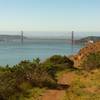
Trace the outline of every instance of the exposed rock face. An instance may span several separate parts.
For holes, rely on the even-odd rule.
[[[76,67],[80,67],[80,66],[84,60],[84,58],[85,60],[87,56],[91,53],[93,53],[100,52],[100,42],[95,42],[97,43],[92,43],[85,45],[87,46],[83,48],[78,52],[79,53],[69,58],[74,61],[74,66]]]

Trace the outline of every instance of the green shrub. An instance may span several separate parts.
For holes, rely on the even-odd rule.
[[[11,68],[8,64],[6,67],[0,67],[0,100],[8,100],[12,98],[15,100],[17,100],[19,98],[29,97],[26,95],[29,95],[27,91],[32,88],[39,87],[55,88],[57,86],[56,73],[58,71],[59,71],[63,70],[67,68],[71,68],[73,66],[73,62],[66,57],[64,56],[54,55],[56,56],[53,56],[46,60],[45,62],[41,63],[40,64],[40,60],[39,58],[35,59],[32,60],[34,61],[30,61],[28,60],[22,61],[18,64],[12,67]]]
[[[89,54],[85,60],[84,61],[82,65],[82,67],[83,67],[87,70],[95,69],[96,68],[100,68],[100,52],[96,52],[98,53],[93,53]]]
[[[72,68],[74,63],[73,61],[72,61],[68,58],[65,56],[55,55],[51,57],[44,62],[44,65],[49,68],[53,68],[59,71],[60,69],[60,71],[65,69],[68,68]]]
[[[67,64],[72,66],[73,65],[73,61],[72,61],[68,58],[65,56],[55,55],[46,60],[46,62],[52,62],[54,64]]]
[[[51,73],[48,71],[50,70],[45,67],[40,62],[39,64],[39,59],[37,59],[31,62],[29,61],[22,61],[18,64],[13,67],[10,67],[8,66],[0,69],[1,74],[0,72],[0,100],[9,100],[7,99],[11,97],[14,98],[14,96],[18,97],[18,94],[23,94],[23,96],[28,92],[26,91],[32,87],[34,88],[35,87],[49,87],[53,86],[53,83],[55,86],[56,82],[55,77],[52,77]]]

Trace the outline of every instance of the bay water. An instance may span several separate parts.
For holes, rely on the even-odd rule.
[[[42,60],[44,60],[49,57],[55,55],[67,55],[65,56],[71,55],[78,52],[79,50],[82,46],[83,45],[74,45],[72,49],[72,45],[69,43],[64,39],[35,39],[31,40],[25,41],[24,42],[22,45],[20,41],[12,41],[0,42],[0,65],[3,66],[8,64],[10,65],[14,65],[18,63],[23,60],[33,60],[31,59],[36,58],[38,57]]]

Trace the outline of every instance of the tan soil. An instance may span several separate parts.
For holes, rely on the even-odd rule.
[[[59,84],[65,84],[68,85],[66,84],[70,85],[72,85],[70,84],[74,81],[75,75],[76,77],[75,73],[71,72],[67,73],[66,73],[61,76],[58,81]]]
[[[66,90],[47,90],[42,97],[41,100],[63,100],[63,99],[66,94]],[[72,72],[68,72],[70,73],[64,73],[60,78],[59,77],[58,84],[69,85],[71,84],[75,77],[75,74]]]
[[[47,91],[43,96],[41,100],[62,100],[63,96],[64,98],[65,92],[64,90],[47,90]]]

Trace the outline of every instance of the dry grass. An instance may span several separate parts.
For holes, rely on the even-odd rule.
[[[64,100],[100,100],[100,69],[95,69],[97,70],[94,70],[90,72],[88,72],[88,73],[84,71],[79,75],[79,73],[76,73],[76,76],[72,83],[73,84],[70,84],[71,87],[67,90],[66,91],[66,98],[65,96]]]

